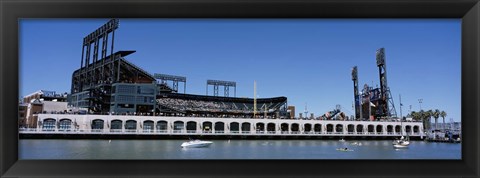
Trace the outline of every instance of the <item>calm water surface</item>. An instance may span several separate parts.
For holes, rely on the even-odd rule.
[[[392,145],[392,141],[385,140],[379,141],[349,141],[343,142],[332,140],[221,140],[213,140],[213,144],[207,148],[181,148],[180,145],[186,140],[111,140],[111,143],[107,140],[39,140],[21,139],[19,142],[19,158],[22,159],[461,159],[461,144],[441,143],[433,143],[421,141],[411,141],[409,148],[403,149],[394,149]],[[355,151],[349,152],[336,151],[336,149],[346,147]],[[355,142],[361,143],[361,146],[352,145]]]

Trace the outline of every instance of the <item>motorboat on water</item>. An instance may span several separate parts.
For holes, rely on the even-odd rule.
[[[348,152],[353,151],[354,151],[354,150],[346,148],[338,148],[335,150],[340,151]]]
[[[408,147],[410,143],[408,137],[406,140],[403,136],[398,140],[393,141],[393,144],[394,148],[408,148]]]
[[[190,141],[182,143],[181,147],[184,148],[195,148],[208,147],[214,142],[209,141],[193,140],[191,141]]]
[[[402,136],[399,140],[394,140],[392,143],[392,145],[399,145],[408,146],[410,144],[408,136],[407,138],[406,138]]]
[[[351,145],[358,146],[362,146],[362,143],[360,142],[354,142],[352,143],[351,144]]]
[[[396,148],[408,148],[408,145],[407,145],[400,143],[399,144],[395,144],[393,145],[395,149]]]

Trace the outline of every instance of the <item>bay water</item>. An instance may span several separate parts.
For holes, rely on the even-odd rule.
[[[166,159],[374,159],[447,159],[452,160],[457,159],[461,159],[461,144],[445,143],[437,143],[421,141],[411,141],[409,148],[395,149],[392,145],[392,141],[388,140],[349,140],[345,141],[331,140],[213,140],[213,144],[209,147],[205,148],[181,148],[180,145],[187,140],[97,140],[33,139],[19,139],[19,159],[53,159],[68,160],[91,159]],[[337,149],[346,147],[354,151],[337,151]]]

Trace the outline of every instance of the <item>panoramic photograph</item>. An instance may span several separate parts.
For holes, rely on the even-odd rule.
[[[19,96],[18,100],[19,156],[20,160],[145,159],[203,159],[317,159],[425,160],[462,160],[461,95],[461,19],[165,19],[19,19]]]

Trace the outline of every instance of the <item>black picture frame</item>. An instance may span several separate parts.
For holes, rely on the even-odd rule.
[[[107,176],[116,177],[147,177],[292,177],[480,177],[479,166],[479,108],[480,14],[480,5],[478,0],[339,0],[213,0],[176,0],[113,1],[75,0],[42,0],[38,1],[22,0],[14,1],[0,0],[1,35],[0,40],[0,153],[0,176],[7,177],[103,177]],[[18,19],[23,18],[120,18],[324,18],[462,18],[462,93],[461,97],[462,110],[462,160],[318,160],[143,160],[18,160],[18,88],[19,72]]]

